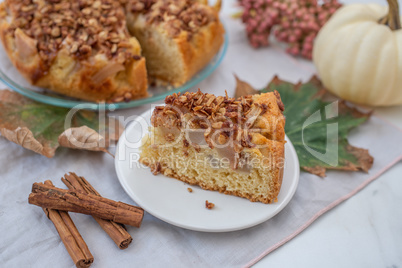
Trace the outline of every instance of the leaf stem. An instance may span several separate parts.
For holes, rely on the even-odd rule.
[[[399,12],[399,7],[398,0],[387,0],[389,8],[388,13],[388,14],[380,19],[379,22],[381,24],[387,25],[392,30],[396,30],[401,29],[401,24]]]

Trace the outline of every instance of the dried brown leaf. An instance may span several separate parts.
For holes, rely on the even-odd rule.
[[[82,127],[72,128],[68,129],[61,134],[58,139],[60,146],[75,149],[87,150],[92,151],[99,151],[108,152],[106,148],[108,147],[108,142],[99,133],[92,129],[86,126],[80,126]]]
[[[59,136],[61,136],[61,142],[67,147],[78,149],[97,151],[103,151],[109,153],[105,148],[112,142],[117,141],[123,130],[121,125],[118,120],[106,118],[105,125],[100,125],[97,113],[90,111],[81,110],[76,112],[71,120],[72,129],[69,131],[64,129],[64,123],[67,115],[70,111],[69,109],[57,107],[35,102],[9,90],[0,90],[0,134],[9,140],[25,148],[48,157],[53,157],[57,148],[60,146],[59,141]],[[67,137],[71,136],[76,138],[77,143],[70,142]],[[99,130],[100,133],[105,133],[104,137],[92,129]],[[85,145],[81,147],[75,145],[81,142]],[[97,145],[92,144],[97,141]]]
[[[256,94],[258,93],[258,90],[255,90],[251,85],[246,82],[241,80],[235,75],[236,82],[235,97],[236,98],[240,98],[238,97],[244,96]]]
[[[39,141],[35,139],[33,134],[28,128],[24,127],[19,127],[13,130],[5,128],[0,128],[0,132],[3,137],[25,148],[33,151],[37,153],[45,156],[49,158],[53,157],[57,148],[58,147],[52,147],[47,144],[43,144],[39,142]]]

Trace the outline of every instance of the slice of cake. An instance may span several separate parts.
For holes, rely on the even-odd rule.
[[[224,29],[219,19],[218,13],[220,6],[220,0],[215,7],[207,6],[207,1],[185,0],[129,0],[126,6],[127,24],[129,30],[140,42],[150,78],[157,83],[168,84],[175,86],[179,86],[190,80],[193,75],[206,66],[209,62],[219,50],[223,42],[224,34]]]
[[[278,92],[274,92],[242,97],[237,99],[209,94],[204,94],[199,91],[195,93],[175,94],[166,97],[164,106],[155,107],[151,119],[150,134],[144,137],[140,161],[150,167],[154,174],[161,173],[188,183],[201,186],[203,189],[212,190],[247,198],[252,201],[267,203],[276,202],[281,187],[283,172],[285,135],[284,130],[285,120],[283,113],[284,107]]]
[[[82,0],[78,1],[62,0],[6,0],[0,4],[0,36],[4,47],[11,61],[26,79],[33,85],[49,89],[65,95],[95,102],[118,102],[147,96],[147,76],[145,60],[141,55],[141,48],[136,38],[130,36],[126,26],[125,12],[119,1],[111,0]]]

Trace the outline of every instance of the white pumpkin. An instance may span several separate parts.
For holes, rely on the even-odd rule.
[[[374,106],[388,106],[402,104],[402,29],[398,29],[400,24],[398,4],[396,0],[387,0],[390,6],[389,11],[387,7],[374,4],[352,4],[341,7],[330,19],[320,31],[315,40],[313,52],[313,60],[324,85],[329,90],[340,97],[356,103]]]

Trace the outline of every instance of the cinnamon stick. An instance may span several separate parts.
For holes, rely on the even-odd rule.
[[[69,254],[77,267],[89,267],[93,263],[94,259],[85,242],[76,227],[69,215],[67,211],[60,211],[52,209],[47,208],[43,208],[44,212],[54,225],[57,231]],[[45,181],[45,185],[54,186],[50,180]]]
[[[120,249],[126,249],[133,240],[129,233],[127,231],[124,225],[115,222],[110,220],[105,220],[95,216],[93,217],[101,227],[109,236],[116,244]],[[76,190],[84,192],[88,194],[93,194],[99,196],[101,196],[84,177],[79,177],[74,173],[70,172],[70,174],[65,174],[64,178],[61,178],[62,182],[71,190]]]
[[[34,183],[32,187],[32,192],[29,196],[28,202],[41,207],[74,212],[95,216],[107,220],[112,220],[115,222],[140,227],[144,213],[143,209],[120,202],[118,202],[92,194],[88,194],[75,190],[67,190],[48,185],[41,183]]]

